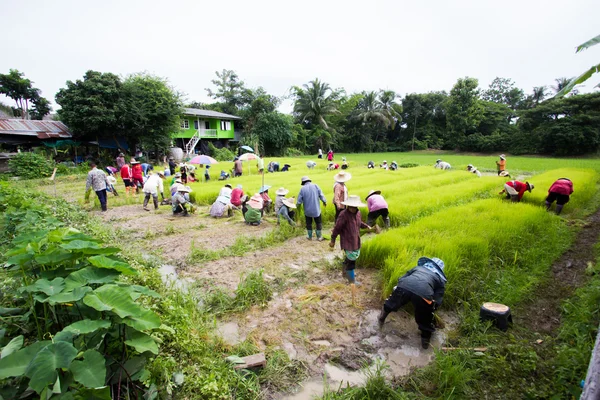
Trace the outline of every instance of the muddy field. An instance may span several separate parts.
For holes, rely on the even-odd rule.
[[[310,376],[302,386],[292,390],[295,394],[272,394],[272,398],[307,399],[324,392],[324,375],[330,387],[349,384],[360,385],[365,381],[365,368],[374,368],[378,359],[387,361],[389,378],[408,374],[411,368],[427,365],[434,357],[434,349],[422,350],[419,333],[412,316],[403,311],[391,314],[382,330],[377,327],[377,316],[382,305],[381,282],[376,270],[357,270],[358,287],[352,288],[342,277],[340,244],[334,250],[330,249],[327,242],[309,241],[298,230],[298,235],[282,243],[251,251],[241,256],[226,256],[211,260],[193,257],[206,251],[222,251],[233,245],[238,237],[258,238],[276,228],[276,219],[268,216],[259,227],[250,227],[244,224],[240,214],[227,219],[215,219],[208,216],[206,207],[201,207],[191,217],[172,217],[168,206],[163,206],[157,211],[145,212],[140,205],[127,205],[110,209],[106,213],[94,212],[107,225],[120,230],[135,242],[136,247],[159,258],[163,264],[160,270],[166,283],[170,281],[182,290],[196,290],[217,286],[233,293],[244,273],[262,268],[265,279],[271,281],[279,290],[264,308],[255,307],[248,312],[227,317],[217,322],[217,332],[227,344],[234,345],[244,340],[250,340],[261,348],[274,347],[284,349],[291,358],[301,361],[309,368]],[[453,316],[441,314],[447,328],[438,330],[433,339],[433,347],[443,347],[448,332],[455,322]]]

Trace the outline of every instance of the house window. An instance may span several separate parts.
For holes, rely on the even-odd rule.
[[[231,122],[229,121],[220,121],[221,123],[221,130],[223,131],[227,131],[231,130]]]
[[[194,129],[198,130],[199,129],[199,125],[198,120],[194,120]]]
[[[189,129],[189,121],[187,119],[183,119],[180,121],[180,125],[181,129]]]
[[[205,129],[208,129],[206,130],[210,129],[210,125],[209,121],[204,121],[205,127]]]

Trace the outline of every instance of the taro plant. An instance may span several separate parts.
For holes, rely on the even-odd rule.
[[[90,398],[102,399],[139,397],[150,383],[150,374],[144,367],[147,360],[157,354],[160,330],[169,330],[154,312],[142,305],[142,296],[158,297],[157,293],[143,286],[127,284],[119,281],[120,275],[136,275],[137,271],[117,257],[118,248],[101,246],[100,242],[71,228],[62,228],[49,231],[27,232],[15,237],[5,265],[5,275],[21,283],[21,287],[12,295],[10,307],[0,308],[0,335],[6,336],[0,343],[6,343],[0,354],[0,377],[3,381],[0,395],[5,398],[21,398],[35,393],[44,399],[54,398],[67,399]],[[7,297],[4,293],[3,306],[7,305]],[[154,395],[149,391],[145,396],[152,399]]]

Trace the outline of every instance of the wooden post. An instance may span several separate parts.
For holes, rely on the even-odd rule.
[[[596,340],[589,365],[582,394],[580,400],[600,400],[600,334],[598,334]]]
[[[55,175],[57,171],[57,168],[54,168],[54,170],[49,180],[53,182],[54,190],[54,194],[55,198],[57,196],[56,191]]]

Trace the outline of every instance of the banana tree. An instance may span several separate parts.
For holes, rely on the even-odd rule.
[[[600,72],[600,64],[596,64],[598,65],[593,66],[579,76],[574,78],[561,90],[554,97],[562,97],[571,91],[575,86],[584,82],[590,78],[594,73]],[[578,46],[576,50],[576,54],[588,48],[600,43],[600,35],[595,37]],[[600,87],[600,84],[596,86],[596,87]]]

